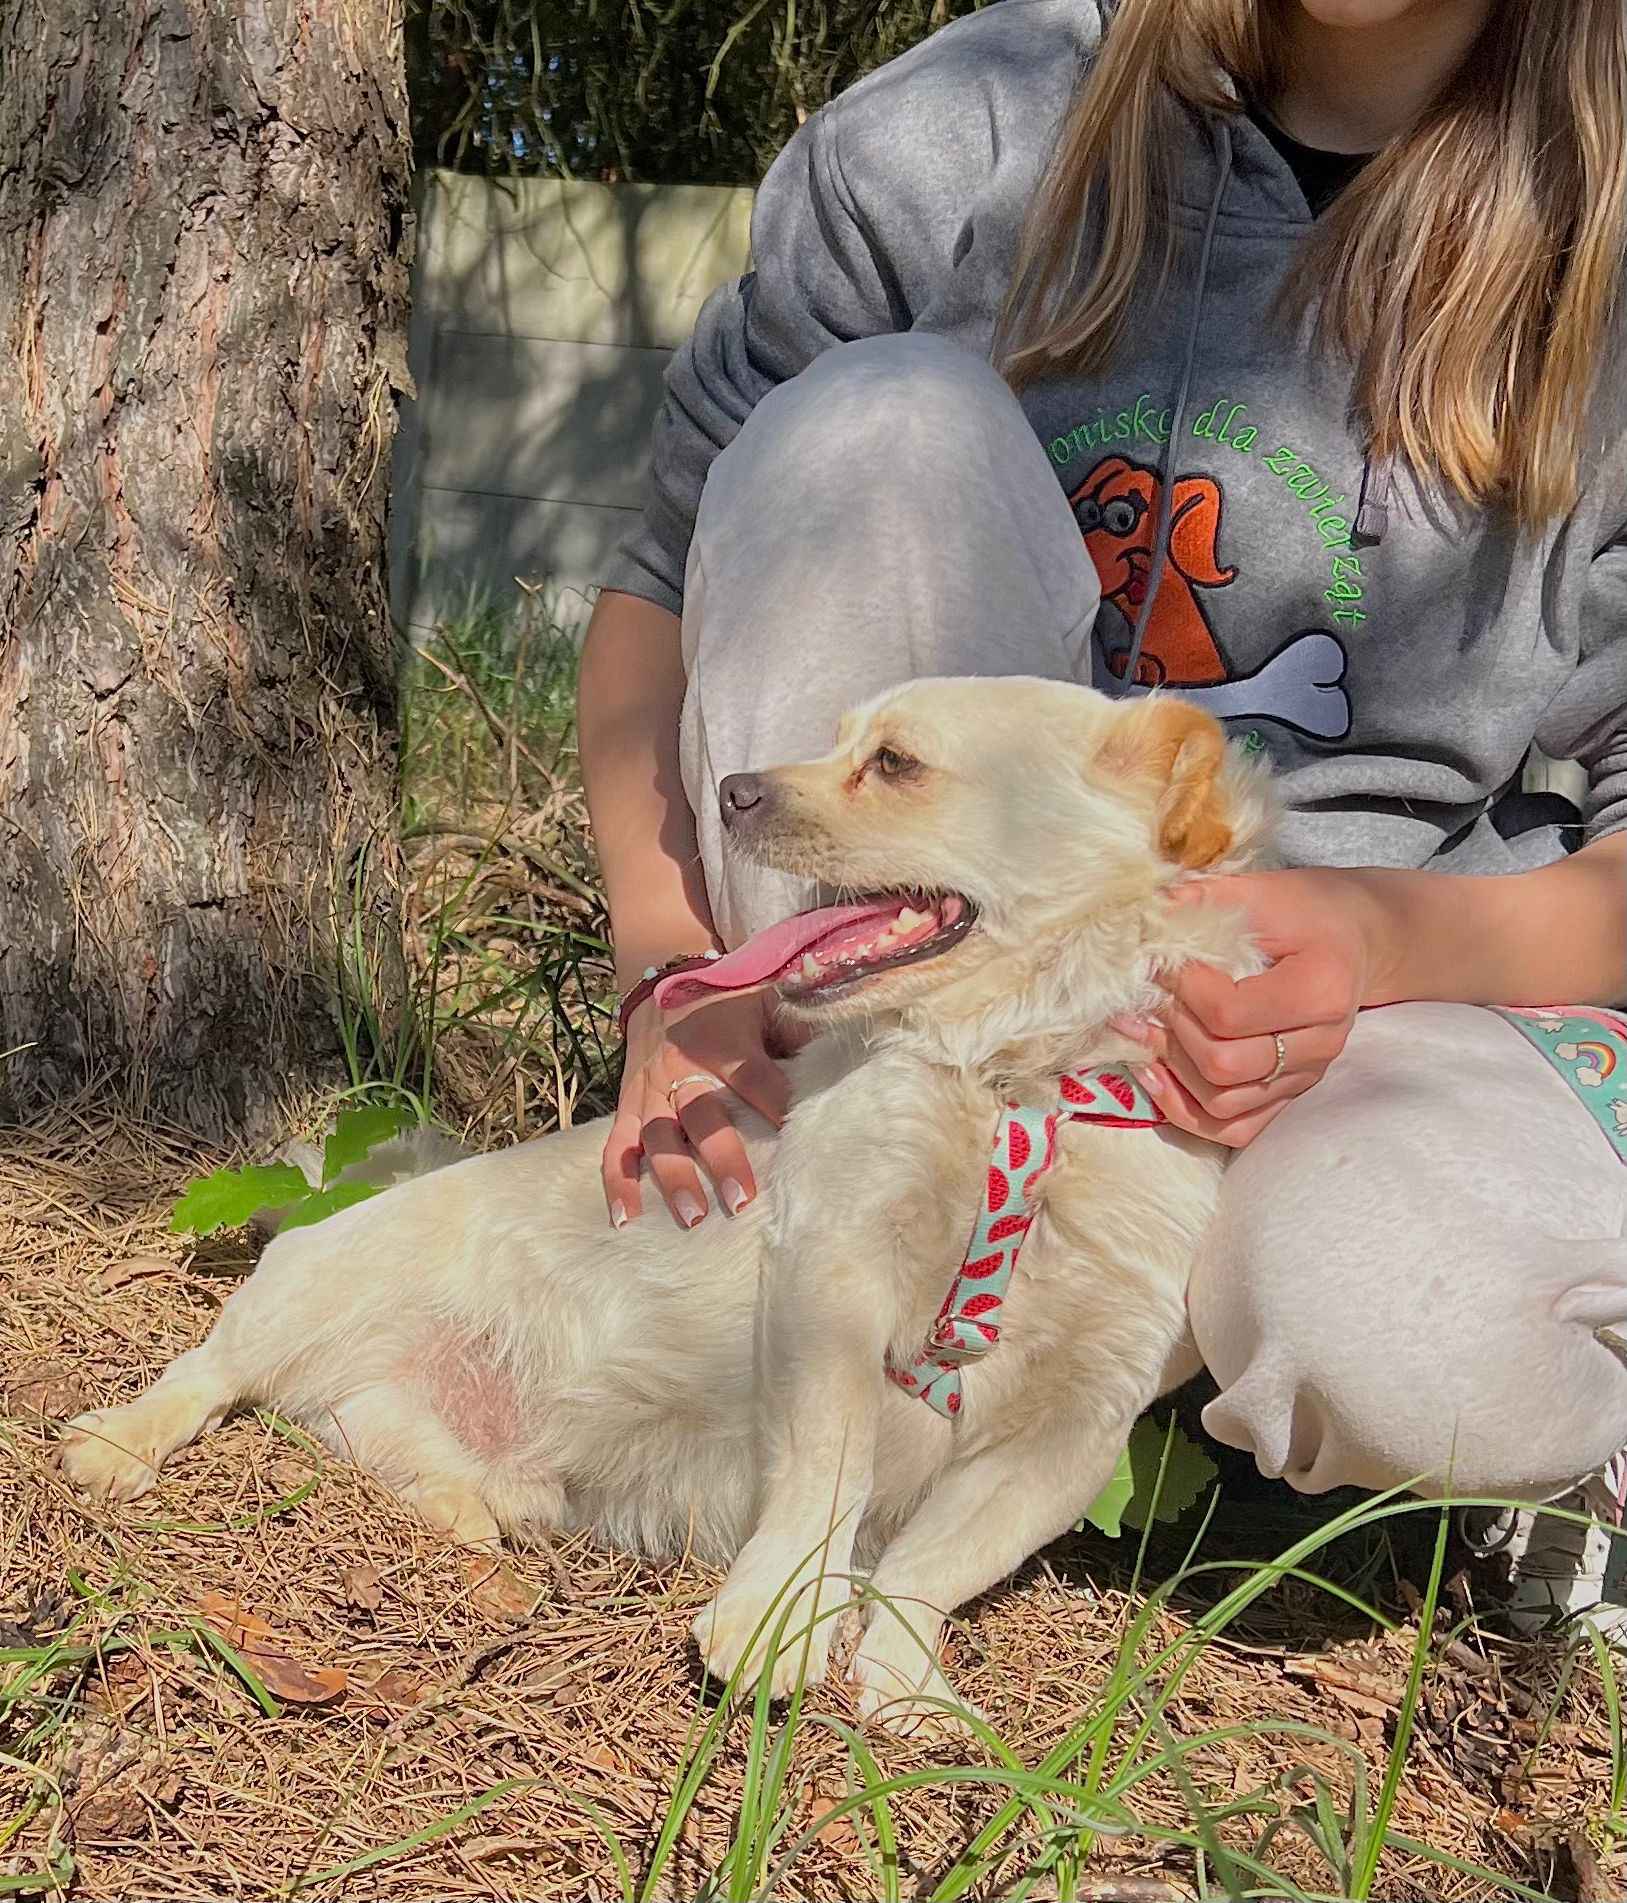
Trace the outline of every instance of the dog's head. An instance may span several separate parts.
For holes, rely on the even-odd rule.
[[[819,760],[726,778],[719,793],[731,850],[860,898],[784,920],[704,971],[668,980],[663,1003],[770,982],[799,1013],[829,1024],[844,1018],[951,1019],[1002,1013],[1004,1036],[1086,1021],[1091,968],[1140,956],[1167,887],[1182,875],[1246,865],[1263,843],[1268,811],[1263,776],[1228,747],[1217,721],[1175,698],[1116,701],[1087,688],[1039,679],[922,680],[883,694],[844,718],[834,748]]]

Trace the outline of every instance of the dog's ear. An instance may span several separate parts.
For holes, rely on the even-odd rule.
[[[1221,493],[1216,483],[1206,476],[1179,479],[1173,488],[1169,546],[1172,561],[1178,572],[1190,582],[1206,586],[1223,586],[1235,578],[1236,568],[1221,568],[1217,554],[1221,514]]]
[[[1222,779],[1226,739],[1218,720],[1187,702],[1158,695],[1124,706],[1101,753],[1101,764],[1114,773],[1155,781],[1159,789],[1157,809],[1158,843],[1164,856],[1193,871],[1215,864],[1230,849],[1234,836]]]

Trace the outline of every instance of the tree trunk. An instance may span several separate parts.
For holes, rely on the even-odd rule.
[[[409,159],[398,0],[7,0],[0,12],[0,790],[0,1116],[17,1117],[87,1083],[206,1135],[261,1135],[291,1091],[339,1075],[334,983],[337,936],[363,919],[380,942],[394,901],[395,661],[384,590],[386,487],[397,395],[405,386]]]

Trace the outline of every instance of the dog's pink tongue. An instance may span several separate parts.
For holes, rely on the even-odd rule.
[[[874,901],[821,908],[797,914],[762,930],[726,955],[694,970],[673,974],[657,986],[654,996],[659,1009],[668,1009],[692,1003],[710,993],[738,991],[773,981],[798,962],[805,951],[840,930],[871,920],[891,918],[901,903],[879,904]]]

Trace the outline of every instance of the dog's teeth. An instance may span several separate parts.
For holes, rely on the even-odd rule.
[[[896,935],[893,929],[890,927],[880,933],[874,941],[873,950],[881,951],[890,949],[896,945],[897,941]]]
[[[909,907],[904,907],[898,912],[895,923],[898,930],[904,932],[910,932],[927,922],[929,915],[918,912]]]
[[[823,969],[811,953],[804,956],[800,968],[802,977],[811,982],[816,980],[823,975]]]

